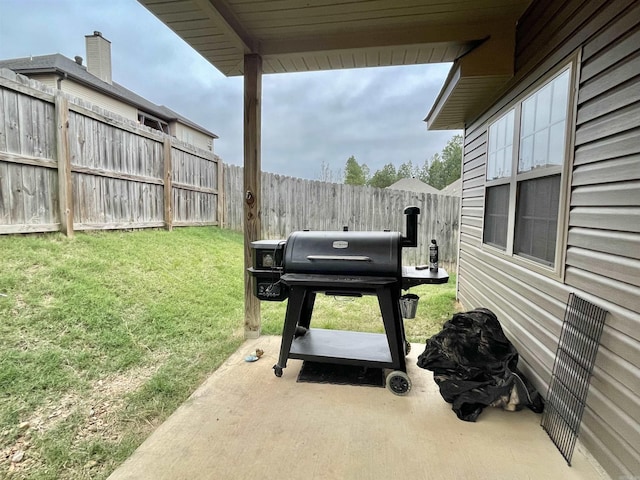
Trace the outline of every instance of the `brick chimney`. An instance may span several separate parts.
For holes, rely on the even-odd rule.
[[[106,82],[112,85],[111,56],[111,42],[104,38],[100,32],[94,31],[93,35],[85,35],[86,47],[87,71]]]

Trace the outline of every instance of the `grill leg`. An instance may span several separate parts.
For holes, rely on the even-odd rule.
[[[298,323],[299,326],[309,330],[313,310],[316,297],[316,292],[310,291],[306,291],[305,298],[300,316]]]
[[[399,303],[400,295],[399,290],[392,288],[380,288],[376,291],[382,316],[394,368],[401,371],[406,372],[405,348],[406,343],[405,338],[404,326],[401,315]]]
[[[309,300],[306,298],[311,294],[315,299],[315,294],[311,293],[304,287],[292,286],[290,290],[283,329],[282,337],[279,360],[276,366],[281,369],[286,367],[291,346],[299,319],[302,319],[303,312],[309,305],[309,301],[313,309],[313,299]],[[311,314],[311,310],[308,314],[310,320]]]

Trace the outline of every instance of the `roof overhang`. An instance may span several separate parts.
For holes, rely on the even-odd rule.
[[[445,83],[425,120],[430,130],[442,130],[463,129],[466,122],[474,118],[490,105],[514,74],[515,30],[515,21],[510,25],[504,25],[502,31],[496,31],[479,46],[454,62]]]

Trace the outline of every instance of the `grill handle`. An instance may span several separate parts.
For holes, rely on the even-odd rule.
[[[338,255],[308,255],[306,258],[311,261],[347,261],[368,262],[372,262],[371,258],[367,256],[347,255],[340,256]]]

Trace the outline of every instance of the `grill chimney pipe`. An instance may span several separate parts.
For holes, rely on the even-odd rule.
[[[402,247],[417,247],[417,218],[420,213],[420,208],[415,206],[410,206],[405,208],[404,213],[406,216],[406,236],[402,236]]]

